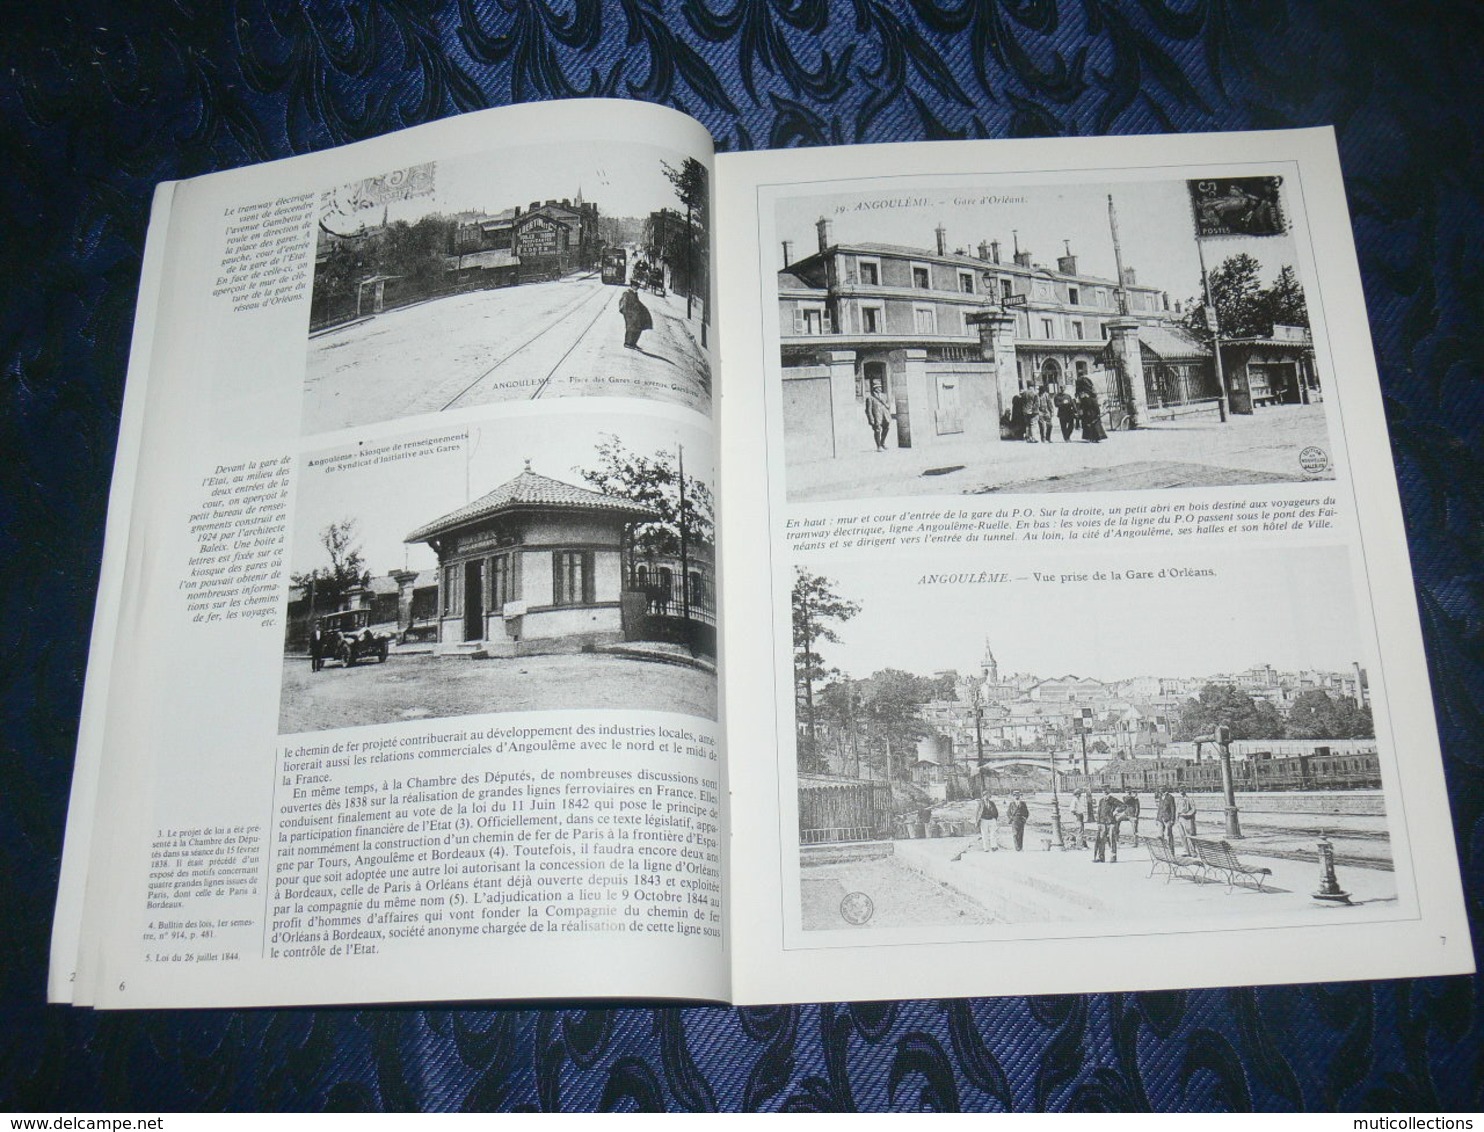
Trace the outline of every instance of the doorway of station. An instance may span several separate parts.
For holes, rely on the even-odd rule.
[[[464,641],[484,640],[484,601],[482,560],[477,559],[465,563],[464,592],[465,600],[464,623]]]

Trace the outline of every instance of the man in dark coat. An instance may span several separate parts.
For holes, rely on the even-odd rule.
[[[1156,805],[1156,815],[1159,827],[1159,835],[1165,842],[1170,852],[1174,852],[1174,830],[1176,819],[1176,806],[1174,792],[1166,787],[1159,795]]]
[[[1022,851],[1025,826],[1029,817],[1028,805],[1022,800],[1021,794],[1017,790],[1007,811],[1007,819],[1011,826],[1013,833],[1014,847],[1016,851]]]
[[[1099,800],[1097,813],[1098,825],[1097,840],[1095,845],[1094,862],[1098,864],[1108,860],[1117,863],[1118,835],[1118,828],[1124,811],[1114,795],[1110,786],[1104,786],[1104,796]]]
[[[624,347],[632,349],[638,348],[639,336],[646,330],[652,329],[653,323],[652,316],[639,297],[636,286],[631,284],[620,301],[619,309],[624,319],[625,327]]]
[[[326,647],[326,634],[322,627],[317,622],[311,629],[309,644],[312,672],[317,672],[323,668]]]

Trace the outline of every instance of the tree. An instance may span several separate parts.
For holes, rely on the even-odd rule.
[[[663,449],[652,456],[643,456],[629,450],[618,436],[606,433],[596,450],[598,459],[597,467],[577,471],[596,492],[650,506],[660,515],[656,520],[635,525],[630,535],[631,570],[637,559],[679,555],[682,518],[689,548],[712,551],[714,543],[714,503],[710,486],[688,473],[684,476],[684,511],[681,507],[680,453]]]
[[[1322,740],[1331,739],[1374,738],[1374,726],[1370,709],[1357,706],[1349,697],[1331,697],[1327,691],[1312,689],[1300,693],[1293,702],[1288,717],[1288,736],[1294,738]]]
[[[801,567],[796,567],[796,577],[791,596],[796,699],[801,706],[806,735],[799,741],[798,768],[806,773],[819,769],[822,761],[818,748],[818,723],[814,691],[816,683],[831,674],[817,648],[820,641],[838,643],[840,639],[834,626],[852,619],[860,610],[860,606],[835,593],[832,581],[824,576],[812,574]]]
[[[687,318],[692,315],[695,292],[706,277],[704,252],[709,222],[709,205],[708,176],[706,168],[696,158],[687,157],[678,167],[662,161],[663,169],[685,211],[685,280],[687,296]]]
[[[1259,280],[1260,264],[1251,254],[1241,253],[1230,257],[1209,272],[1209,287],[1218,317],[1220,334],[1224,339],[1270,335],[1274,324],[1309,326],[1305,293],[1292,266],[1283,266],[1271,287],[1263,288]],[[1208,343],[1211,338],[1204,300],[1191,299],[1185,326]]]
[[[1180,709],[1175,731],[1177,739],[1189,741],[1201,736],[1214,734],[1217,726],[1223,724],[1230,726],[1232,739],[1279,739],[1284,736],[1285,728],[1282,716],[1269,702],[1256,700],[1231,685],[1211,683],[1202,688],[1198,698],[1190,700]]]
[[[306,596],[311,597],[315,612],[340,610],[352,589],[369,584],[370,571],[366,569],[358,539],[358,521],[352,517],[330,524],[321,530],[319,539],[329,558],[329,567],[316,567],[307,573],[291,574],[291,585],[305,588]]]
[[[895,669],[885,669],[860,682],[859,690],[863,715],[868,731],[868,761],[893,779],[910,780],[911,767],[917,756],[917,742],[930,734],[919,713],[922,705],[945,694],[943,682]]]
[[[1243,337],[1268,333],[1271,327],[1264,325],[1266,310],[1259,278],[1260,263],[1248,253],[1240,253],[1229,258],[1209,273],[1209,288],[1216,310],[1221,335],[1225,338]]]
[[[1292,266],[1285,265],[1280,271],[1273,285],[1265,294],[1266,314],[1270,334],[1272,325],[1276,324],[1308,327],[1309,319],[1304,291]]]

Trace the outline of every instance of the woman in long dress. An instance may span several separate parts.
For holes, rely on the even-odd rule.
[[[1083,441],[1100,442],[1108,437],[1101,420],[1101,409],[1098,396],[1090,378],[1086,376],[1079,376],[1076,385],[1079,414],[1082,424],[1082,437]]]

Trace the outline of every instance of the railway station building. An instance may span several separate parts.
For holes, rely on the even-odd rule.
[[[405,537],[408,543],[427,543],[438,557],[437,649],[440,653],[482,656],[513,656],[544,652],[575,651],[625,640],[623,608],[626,534],[631,525],[657,518],[649,506],[577,487],[533,472],[528,465],[521,474],[468,504],[420,526]]]
[[[777,274],[786,446],[790,462],[870,452],[874,442],[862,419],[866,395],[875,385],[896,412],[891,442],[900,447],[926,447],[958,440],[997,441],[1007,436],[1011,402],[1022,389],[1072,390],[1080,377],[1093,381],[1110,427],[1125,427],[1190,411],[1215,411],[1223,396],[1210,347],[1185,330],[1179,306],[1160,288],[1139,282],[1131,266],[1119,281],[1086,274],[1069,245],[1053,269],[1035,262],[1030,251],[1014,246],[1007,255],[998,240],[981,241],[974,254],[949,248],[946,229],[938,225],[933,247],[834,242],[831,220],[820,219],[815,252],[795,260],[791,242],[783,243],[783,267]],[[1307,403],[1319,394],[1308,329],[1276,326],[1270,338],[1224,344],[1222,361],[1230,360],[1225,399],[1233,412],[1249,413],[1267,403]]]

